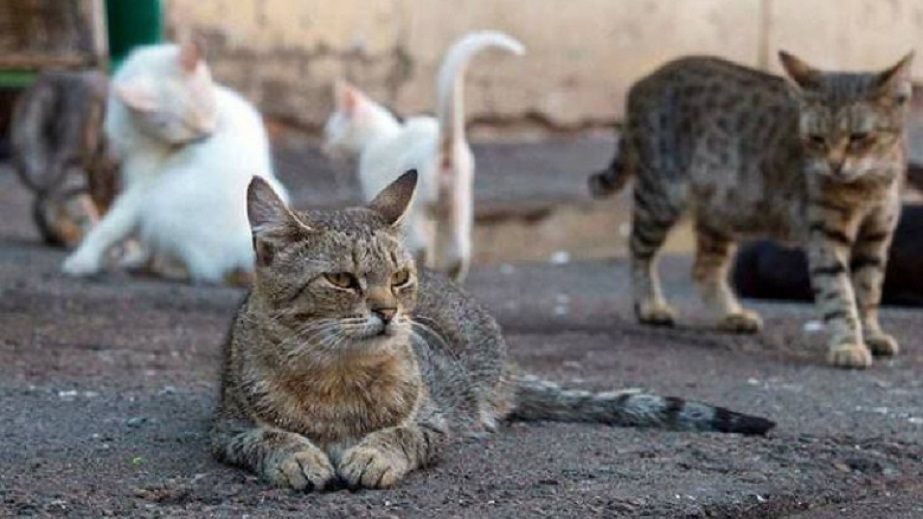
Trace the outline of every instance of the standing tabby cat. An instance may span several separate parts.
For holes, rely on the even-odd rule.
[[[741,307],[727,283],[727,270],[737,237],[764,236],[806,247],[816,301],[831,331],[829,361],[837,366],[860,368],[870,366],[873,354],[894,355],[899,344],[879,327],[878,310],[886,254],[900,209],[899,194],[905,167],[904,132],[910,97],[910,55],[881,73],[824,73],[783,52],[779,57],[792,82],[714,58],[694,57],[673,61],[635,85],[628,95],[627,124],[618,155],[607,170],[590,177],[593,194],[602,195],[619,190],[630,177],[636,177],[631,247],[635,308],[642,323],[672,325],[675,315],[662,296],[656,269],[656,255],[672,225],[685,213],[692,213],[697,235],[697,252],[693,275],[707,304],[718,315],[720,328],[737,332],[755,332],[762,326],[758,315]]]
[[[212,431],[213,452],[220,461],[250,469],[276,485],[320,489],[339,477],[351,486],[389,487],[407,473],[432,461],[452,436],[493,430],[502,419],[587,421],[623,425],[763,434],[775,424],[769,421],[694,402],[632,392],[594,393],[564,389],[532,377],[516,375],[506,360],[506,347],[496,322],[468,296],[440,275],[418,270],[408,249],[402,243],[400,226],[408,212],[417,180],[416,172],[409,172],[384,189],[367,207],[327,212],[291,212],[262,179],[254,178],[248,191],[248,208],[257,263],[253,290],[238,312],[225,347],[221,397]]]

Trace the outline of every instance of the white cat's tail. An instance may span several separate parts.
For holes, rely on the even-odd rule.
[[[480,31],[467,34],[455,43],[447,52],[436,78],[437,110],[440,127],[440,150],[442,162],[452,161],[453,144],[458,140],[464,140],[464,102],[463,85],[464,73],[471,58],[482,50],[493,47],[503,49],[517,55],[523,55],[526,49],[520,42],[506,34],[495,31]]]

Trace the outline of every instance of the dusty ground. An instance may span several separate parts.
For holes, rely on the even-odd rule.
[[[905,353],[863,372],[838,371],[823,365],[823,335],[802,331],[811,307],[756,303],[766,319],[767,331],[756,337],[730,337],[709,332],[688,286],[688,258],[668,258],[664,266],[669,291],[685,314],[685,325],[673,331],[642,328],[631,320],[623,262],[515,265],[475,269],[467,287],[494,311],[504,327],[514,356],[524,368],[556,380],[591,388],[638,387],[705,400],[773,417],[780,425],[768,438],[647,431],[567,424],[513,424],[490,439],[455,445],[435,468],[412,474],[396,490],[303,494],[269,488],[248,474],[215,463],[208,456],[206,430],[215,395],[219,344],[242,290],[216,287],[193,287],[115,274],[88,281],[65,279],[57,271],[64,254],[36,244],[21,191],[9,172],[0,172],[0,516],[59,515],[63,516],[376,517],[782,517],[923,517],[923,343],[923,319],[919,310],[888,309],[882,321],[903,342]],[[534,172],[533,181],[521,183],[522,189],[580,193],[583,172],[604,163],[611,143],[601,141],[478,149],[495,168]],[[353,184],[340,173],[314,178],[284,169],[298,204],[351,199]],[[478,180],[481,197],[516,192],[514,179],[488,173]],[[298,169],[331,171],[312,153],[283,157]],[[577,163],[569,177],[561,178],[557,169],[568,152]],[[560,182],[561,189],[550,187],[542,179]]]

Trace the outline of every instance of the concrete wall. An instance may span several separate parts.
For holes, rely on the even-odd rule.
[[[625,92],[634,81],[669,59],[689,53],[715,54],[777,72],[776,51],[783,47],[820,66],[853,69],[885,67],[915,46],[923,51],[923,0],[909,0],[166,0],[170,28],[191,28],[206,37],[215,75],[256,100],[268,115],[311,129],[320,126],[331,108],[330,83],[336,77],[346,77],[403,114],[429,110],[433,103],[433,76],[446,47],[468,30],[487,28],[501,29],[523,40],[529,55],[519,59],[494,51],[478,58],[466,77],[469,120],[491,123],[527,123],[546,128],[575,128],[618,121]],[[915,65],[916,76],[923,80],[923,55]]]

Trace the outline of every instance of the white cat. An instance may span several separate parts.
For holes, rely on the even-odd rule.
[[[469,33],[453,45],[447,53],[436,77],[437,117],[412,117],[402,123],[390,112],[347,83],[337,82],[335,89],[336,110],[326,123],[324,149],[331,154],[350,154],[359,156],[358,175],[364,196],[368,201],[406,170],[416,169],[421,176],[412,210],[407,217],[407,244],[429,267],[446,272],[459,281],[464,277],[470,264],[473,215],[473,190],[474,158],[466,140],[463,101],[463,73],[470,59],[481,50],[491,47],[501,48],[518,55],[524,54],[524,45],[505,34],[492,31]]]
[[[63,271],[73,275],[90,275],[102,270],[108,249],[132,235],[138,236],[143,253],[131,262],[143,263],[152,256],[179,262],[194,282],[219,282],[230,274],[252,272],[254,257],[246,209],[246,189],[254,174],[265,178],[286,201],[287,193],[273,175],[267,135],[260,115],[246,100],[231,90],[213,82],[199,46],[192,41],[181,45],[164,44],[139,48],[131,54],[113,78],[104,127],[115,157],[121,161],[122,190],[103,219],[92,229],[75,252],[64,262]]]

